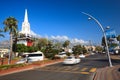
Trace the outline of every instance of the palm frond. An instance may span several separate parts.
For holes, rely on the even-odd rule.
[[[0,34],[0,37],[6,37],[2,34]]]

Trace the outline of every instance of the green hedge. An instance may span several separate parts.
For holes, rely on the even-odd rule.
[[[27,64],[14,64],[10,65],[4,65],[0,66],[0,70],[5,70],[10,68],[14,68],[21,67],[25,66]]]

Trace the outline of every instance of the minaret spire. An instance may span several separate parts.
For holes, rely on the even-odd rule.
[[[27,9],[25,9],[25,11],[24,22],[28,22],[28,18]]]
[[[30,25],[28,21],[28,18],[27,9],[25,9],[25,10],[24,22],[22,24],[22,31],[21,32],[27,36],[31,35],[30,34]]]

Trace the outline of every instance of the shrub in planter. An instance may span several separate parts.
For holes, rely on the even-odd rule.
[[[25,66],[25,64],[14,64],[12,65],[4,65],[0,66],[0,70],[4,70],[12,68],[16,68]]]

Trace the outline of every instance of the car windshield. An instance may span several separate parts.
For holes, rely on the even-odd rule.
[[[28,57],[31,57],[42,56],[42,54],[29,54]]]
[[[61,55],[65,55],[63,54],[58,54]]]
[[[72,59],[74,57],[67,57],[67,59]]]

